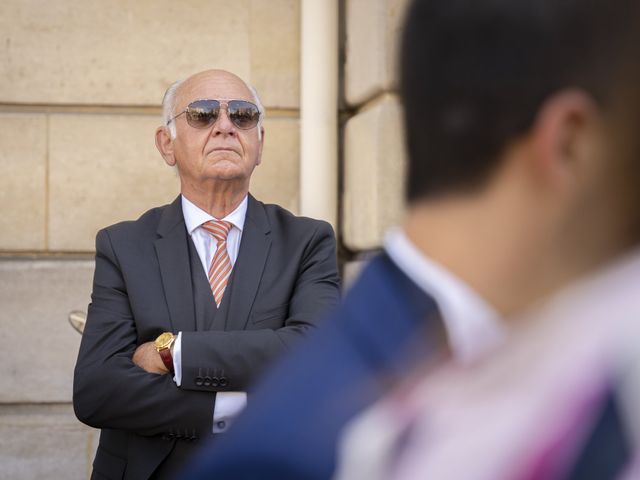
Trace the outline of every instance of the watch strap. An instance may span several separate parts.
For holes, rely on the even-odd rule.
[[[158,350],[158,352],[163,362],[169,371],[173,374],[174,372],[174,367],[173,360],[170,348],[165,348]]]

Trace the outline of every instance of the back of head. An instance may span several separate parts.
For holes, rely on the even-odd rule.
[[[500,154],[508,144],[527,132],[546,98],[565,88],[581,88],[602,106],[609,100],[611,92],[629,66],[640,58],[639,21],[640,2],[636,0],[415,0],[408,11],[402,40],[400,89],[404,107],[409,163],[407,179],[407,195],[410,202],[445,194],[481,188],[499,164]]]

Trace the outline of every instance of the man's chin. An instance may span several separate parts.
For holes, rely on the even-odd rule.
[[[226,181],[231,181],[236,180],[243,179],[245,176],[244,172],[238,166],[234,164],[230,165],[223,165],[217,164],[206,170],[206,175],[208,178],[217,180]]]

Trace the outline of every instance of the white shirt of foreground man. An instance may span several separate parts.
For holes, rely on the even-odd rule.
[[[539,468],[549,451],[556,453],[569,445],[568,455],[577,455],[570,448],[582,443],[593,423],[578,421],[573,424],[583,425],[584,431],[571,430],[571,423],[594,391],[613,382],[618,394],[624,426],[629,437],[631,453],[626,469],[619,478],[640,478],[637,458],[640,450],[640,357],[637,346],[640,341],[640,251],[618,264],[555,297],[548,305],[521,320],[504,346],[474,366],[463,368],[450,364],[391,394],[356,419],[346,428],[340,450],[340,463],[335,480],[393,480],[442,479],[506,480],[531,478],[532,469]],[[563,437],[565,444],[554,442]]]
[[[435,300],[443,319],[452,353],[457,361],[464,363],[472,361],[487,350],[502,342],[504,334],[498,312],[459,278],[443,266],[427,257],[417,249],[400,228],[393,228],[386,234],[384,248],[393,261],[410,279]]]

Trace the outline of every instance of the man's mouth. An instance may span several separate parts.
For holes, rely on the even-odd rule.
[[[237,150],[231,148],[219,147],[221,148],[216,148],[212,149],[210,153],[217,152],[230,152],[238,154]]]

